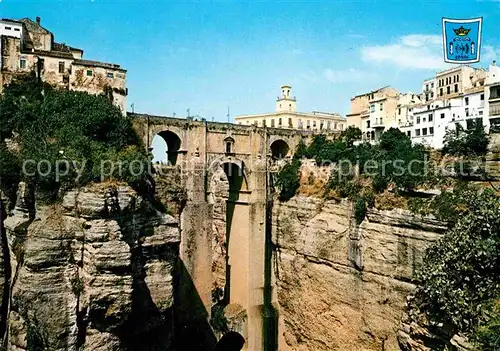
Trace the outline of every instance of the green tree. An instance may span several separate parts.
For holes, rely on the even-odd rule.
[[[349,147],[353,146],[354,141],[361,140],[362,133],[360,129],[356,127],[352,126],[348,126],[341,134],[341,136],[345,142],[346,142]]]
[[[287,201],[295,195],[300,185],[300,172],[301,162],[297,159],[293,159],[292,162],[285,165],[278,174],[277,177],[276,184],[280,189],[279,199],[282,201]]]
[[[10,136],[19,146],[20,151],[16,156],[21,164],[25,161],[30,160],[25,173],[16,175],[42,189],[56,193],[59,187],[71,187],[85,184],[89,182],[101,180],[101,166],[104,161],[119,163],[124,162],[131,163],[133,158],[137,159],[136,165],[149,164],[149,158],[133,128],[131,120],[127,117],[103,95],[95,96],[83,92],[61,91],[42,83],[31,74],[15,80],[5,88],[0,98],[0,110],[1,140]],[[127,181],[136,186],[147,181],[148,167],[144,167],[144,172],[135,176],[126,170],[122,172],[114,172],[111,178]],[[41,175],[35,167],[42,160],[50,165],[51,173]],[[56,164],[64,169],[59,168],[65,175],[56,177]],[[81,174],[76,173],[83,166]]]
[[[416,278],[419,287],[416,294],[422,309],[438,320],[450,325],[453,332],[460,332],[475,336],[481,343],[499,339],[498,328],[498,310],[494,302],[498,299],[500,280],[498,273],[500,269],[500,198],[490,189],[478,191],[473,195],[468,191],[454,201],[456,209],[449,211],[440,211],[441,215],[448,212],[450,216],[448,223],[452,226],[439,241],[427,251]]]
[[[472,155],[475,156],[485,155],[488,151],[489,139],[486,133],[482,122],[477,122],[473,121],[470,129],[465,130],[459,123],[456,122],[455,129],[448,129],[445,134],[444,141],[444,146],[442,150],[443,153],[460,156]]]

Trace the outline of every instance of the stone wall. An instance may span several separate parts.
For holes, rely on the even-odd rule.
[[[21,183],[16,206],[4,221],[6,232],[4,240],[8,247],[4,252],[3,263],[12,273],[2,300],[2,321],[8,320],[8,332],[4,336],[3,345],[10,350],[112,350],[169,349],[173,342],[173,280],[180,239],[177,219],[161,212],[126,185],[97,184],[66,193],[61,203],[47,205],[38,203],[32,208],[29,192]]]
[[[445,228],[443,224],[431,219],[422,219],[402,210],[380,211],[372,209],[359,227],[355,225],[350,202],[325,201],[315,198],[298,196],[285,203],[275,203],[273,218],[273,234],[276,247],[275,273],[278,299],[280,308],[280,350],[398,350],[397,329],[403,313],[407,295],[415,288],[411,282],[412,276],[421,261],[425,248],[439,237]]]

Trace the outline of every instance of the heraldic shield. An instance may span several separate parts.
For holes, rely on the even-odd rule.
[[[481,35],[482,25],[482,16],[481,18],[467,19],[462,20],[443,18],[443,39],[444,61],[450,63],[457,63],[459,64],[480,62],[480,56]]]

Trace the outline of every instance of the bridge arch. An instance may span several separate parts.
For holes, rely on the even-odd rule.
[[[282,139],[278,139],[271,143],[270,147],[270,151],[273,158],[278,159],[282,159],[288,156],[290,152],[290,148],[287,142]]]
[[[181,149],[182,142],[180,136],[174,132],[169,130],[165,130],[157,133],[153,138],[151,147],[155,159],[161,160],[165,159],[161,153],[163,152],[163,148],[158,146],[162,144],[166,150],[166,161],[168,164],[173,166],[177,164],[179,152]]]

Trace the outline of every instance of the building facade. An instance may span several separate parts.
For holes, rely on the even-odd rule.
[[[291,95],[291,91],[292,87],[284,84],[281,88],[281,94],[276,101],[276,112],[247,115],[242,115],[235,117],[236,123],[242,125],[255,125],[261,127],[292,129],[318,131],[341,131],[346,128],[347,122],[340,114],[315,111],[309,113],[296,111],[296,97]]]
[[[460,66],[437,73],[435,77],[424,81],[420,102],[413,106],[413,115],[407,124],[400,126],[401,130],[411,137],[413,143],[420,143],[438,149],[444,147],[444,137],[447,130],[456,128],[457,123],[465,129],[473,128],[474,123],[482,123],[487,131],[491,125],[488,110],[488,82],[492,87],[496,86],[493,77],[498,68],[494,64],[488,71],[467,66]],[[496,76],[500,77],[497,72]]]
[[[351,113],[347,115],[348,125],[357,127],[361,130],[364,141],[377,141],[384,130],[397,126],[396,117],[396,112],[399,102],[399,92],[390,86],[386,86],[368,93],[361,94],[351,98]]]
[[[127,93],[126,82],[126,70],[115,64],[87,60],[83,60],[83,50],[60,43],[55,42],[53,33],[41,26],[41,20],[38,16],[34,22],[28,18],[18,20],[4,19],[0,20],[0,91],[17,76],[24,73],[34,72],[46,82],[58,88],[77,91],[83,91],[93,94],[106,94],[125,114]]]

